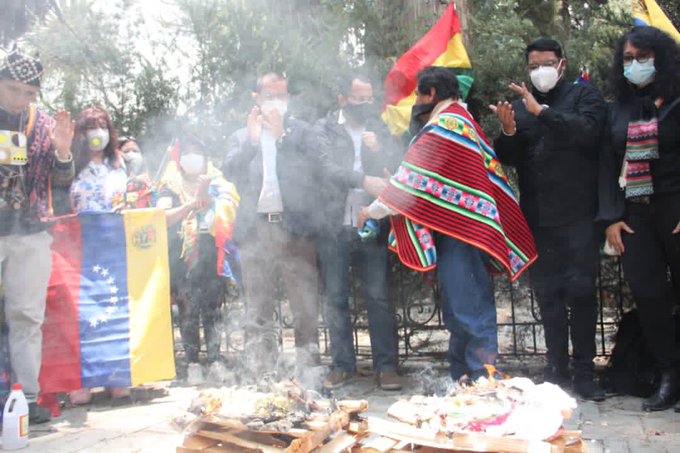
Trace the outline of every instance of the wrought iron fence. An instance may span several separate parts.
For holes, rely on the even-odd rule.
[[[438,287],[432,275],[413,272],[399,264],[395,257],[391,255],[390,296],[394,305],[398,331],[398,347],[401,360],[422,357],[444,358],[448,347],[448,332],[444,327],[440,308]],[[536,302],[527,277],[511,284],[506,276],[494,277],[494,292],[498,315],[499,351],[501,355],[512,356],[540,355],[545,353],[542,327]],[[606,356],[611,352],[617,322],[624,310],[632,306],[632,299],[623,279],[619,259],[603,256],[600,262],[597,286],[598,290],[599,312],[597,334],[597,355]],[[248,316],[247,308],[240,298],[226,302],[224,311],[226,352],[243,352],[243,327]],[[358,357],[368,357],[370,353],[367,316],[356,279],[353,279],[350,302],[355,347]],[[275,313],[281,347],[285,350],[293,347],[293,316],[282,293],[277,299]],[[329,342],[327,330],[322,318],[320,326],[320,347],[322,354],[328,354]]]

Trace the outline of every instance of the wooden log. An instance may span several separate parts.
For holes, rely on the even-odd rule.
[[[522,439],[466,434],[456,434],[449,437],[440,433],[434,433],[401,423],[390,422],[374,417],[368,417],[368,431],[373,433],[400,441],[404,441],[428,447],[458,451],[494,452],[500,451],[506,453],[526,453],[530,451],[537,453],[551,453],[555,451],[548,442],[532,442]]]
[[[292,440],[290,437],[285,441],[272,436],[273,435],[249,431],[236,434],[239,438],[259,443],[260,444],[267,445],[279,448],[285,448],[289,445]]]
[[[177,447],[176,453],[242,453],[245,451],[241,448],[230,448],[222,446],[213,446],[206,449],[197,449],[182,447]]]
[[[365,400],[341,400],[336,403],[338,408],[350,414],[360,413],[365,412],[368,408],[368,402]]]
[[[365,419],[360,421],[351,421],[347,427],[346,429],[349,433],[363,435],[367,432],[368,428],[368,423]]]
[[[349,414],[343,411],[338,411],[330,416],[325,428],[313,432],[307,436],[299,439],[295,439],[285,451],[285,453],[309,453],[324,442],[329,435],[333,433],[341,430],[349,424]]]
[[[362,443],[362,452],[381,453],[392,451],[399,443],[399,441],[387,437],[377,436],[373,436],[372,438],[368,439]]]
[[[203,451],[208,448],[212,446],[216,445],[220,442],[217,440],[205,438],[189,434],[185,439],[182,446],[193,451]]]
[[[282,453],[284,450],[275,447],[269,446],[246,440],[228,432],[224,432],[204,430],[200,430],[196,434],[203,437],[218,440],[223,443],[234,445],[242,448],[242,451],[250,453]]]
[[[350,448],[356,445],[361,439],[355,435],[350,434],[346,432],[343,432],[338,434],[335,438],[318,449],[318,453],[341,453],[346,451]]]

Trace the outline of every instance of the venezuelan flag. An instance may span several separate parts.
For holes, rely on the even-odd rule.
[[[665,32],[671,36],[680,44],[680,34],[673,24],[660,7],[654,0],[633,0],[633,17],[635,26],[652,26]]]
[[[409,128],[411,109],[415,102],[415,90],[417,86],[417,73],[422,69],[429,66],[437,66],[453,68],[471,68],[471,64],[463,43],[460,22],[455,10],[455,6],[452,2],[447,8],[444,14],[431,30],[403,55],[399,59],[393,68],[388,74],[384,83],[385,101],[382,117],[393,135],[402,136]],[[461,81],[461,90],[467,92],[472,82],[470,77],[465,76]]]
[[[48,291],[46,318],[43,327],[43,358],[40,379],[42,393],[65,392],[80,388],[107,387],[132,387],[145,383],[174,378],[175,374],[169,288],[169,272],[165,213],[158,209],[129,210],[121,214],[84,214],[62,218],[53,228],[53,268]]]

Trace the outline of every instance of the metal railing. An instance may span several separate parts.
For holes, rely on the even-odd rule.
[[[400,360],[423,357],[445,359],[449,335],[442,321],[437,284],[431,274],[422,274],[409,270],[397,262],[396,256],[390,255],[390,297],[394,304],[398,333],[398,345]],[[539,311],[527,276],[523,277],[513,284],[504,276],[494,277],[494,292],[498,315],[499,353],[506,356],[528,356],[546,354]],[[603,256],[600,262],[597,286],[599,306],[597,333],[597,353],[601,356],[609,355],[613,346],[616,325],[625,309],[632,307],[632,297],[624,282],[619,259]],[[225,304],[224,312],[226,352],[243,352],[243,326],[247,317],[247,309],[242,300],[236,299]],[[359,357],[368,357],[370,353],[367,316],[355,282],[350,292],[350,304],[353,326],[355,350]],[[282,294],[276,302],[275,317],[279,332],[279,342],[284,350],[292,347],[293,330],[293,316]],[[328,354],[329,342],[327,328],[321,319],[319,341],[322,354]]]

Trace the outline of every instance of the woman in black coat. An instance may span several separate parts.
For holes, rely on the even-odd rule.
[[[600,171],[600,204],[598,217],[608,225],[606,232],[608,245],[621,256],[625,277],[631,288],[647,342],[651,348],[660,377],[660,386],[651,397],[643,401],[642,408],[646,411],[664,410],[674,405],[680,397],[680,350],[675,342],[676,332],[672,314],[673,308],[667,297],[667,272],[669,267],[674,280],[680,278],[680,47],[670,36],[653,27],[636,27],[624,34],[617,45],[611,76],[616,99],[611,107]],[[674,409],[680,411],[680,403]]]

